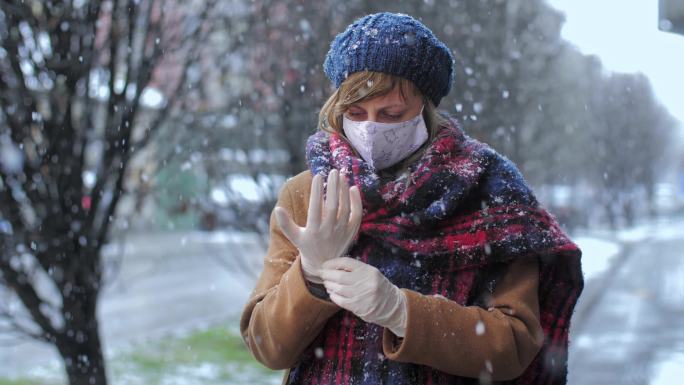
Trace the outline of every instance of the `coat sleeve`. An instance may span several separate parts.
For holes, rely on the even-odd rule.
[[[311,343],[320,332],[328,319],[341,308],[332,302],[316,296],[309,290],[301,268],[300,256],[297,249],[282,232],[276,221],[273,210],[270,216],[270,241],[264,260],[263,269],[241,315],[240,328],[243,339],[248,348],[257,360],[264,365],[275,370],[293,367],[306,347]],[[307,218],[297,218],[290,192],[287,183],[279,191],[277,204],[288,211],[296,223],[302,226]]]
[[[407,299],[407,316],[406,331],[403,338],[399,338],[386,327],[383,332],[383,349],[387,358],[402,362],[409,362],[426,365],[454,375],[477,378],[487,377],[495,381],[503,381],[513,379],[521,375],[539,352],[545,339],[539,318],[538,281],[539,269],[537,258],[528,258],[511,263],[495,288],[487,308],[478,306],[463,306],[446,298],[423,294],[404,288]]]

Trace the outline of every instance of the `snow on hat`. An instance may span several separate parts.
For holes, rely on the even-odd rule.
[[[427,96],[436,107],[443,96],[447,95],[452,85],[454,60],[450,50],[423,24],[409,15],[397,13],[382,12],[364,16],[351,24],[332,41],[324,62],[324,72],[337,88],[352,73],[366,70],[391,74],[411,80],[425,96]]]

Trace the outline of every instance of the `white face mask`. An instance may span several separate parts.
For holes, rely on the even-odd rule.
[[[382,169],[392,166],[408,156],[421,146],[428,139],[428,132],[422,115],[423,107],[420,113],[412,119],[396,123],[382,123],[370,121],[352,121],[343,114],[343,130],[346,136],[357,151],[370,166],[376,169]]]

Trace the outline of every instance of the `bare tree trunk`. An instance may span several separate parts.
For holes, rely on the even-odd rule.
[[[635,215],[636,217],[634,206],[634,200],[633,198],[629,198],[624,204],[623,202],[623,214],[625,218],[625,222],[628,227],[630,227],[634,225],[636,220]]]
[[[116,0],[103,3],[95,0],[80,7],[70,2],[37,1],[29,2],[0,2],[0,51],[7,52],[0,60],[0,137],[3,151],[11,151],[18,160],[13,167],[0,166],[0,217],[11,225],[10,237],[0,232],[0,285],[6,286],[20,300],[36,327],[30,328],[16,322],[15,313],[0,301],[0,318],[7,320],[12,330],[55,346],[63,359],[70,385],[106,385],[107,381],[96,310],[102,279],[101,247],[105,244],[122,194],[135,193],[139,186],[131,179],[128,185],[123,181],[132,169],[131,160],[147,146],[169,114],[178,113],[179,101],[189,96],[187,74],[191,64],[200,62],[200,44],[212,31],[214,24],[204,25],[217,1],[205,0],[199,14],[188,15],[188,23],[180,22],[183,2]],[[142,101],[143,89],[160,89],[166,103],[149,110]],[[93,71],[107,74],[93,86],[98,90],[107,86],[109,98],[104,102],[92,97]],[[87,150],[96,144],[101,145],[101,155],[90,157]],[[47,295],[39,286],[46,278],[54,292]],[[92,173],[92,184],[85,184],[84,170]]]
[[[82,324],[71,324],[66,334],[57,339],[57,348],[65,364],[66,373],[70,385],[103,385],[107,384],[104,359],[101,344],[97,322],[94,313]]]
[[[87,248],[81,252],[73,253],[71,258],[78,267],[74,270],[88,271],[88,273],[77,274],[59,289],[64,293],[62,311],[64,315],[64,326],[55,339],[56,346],[63,359],[70,385],[106,385],[107,381],[97,315],[98,298],[102,282],[100,252],[99,248]]]

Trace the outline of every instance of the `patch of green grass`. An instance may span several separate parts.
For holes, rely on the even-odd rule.
[[[0,385],[43,385],[46,383],[42,382],[38,382],[37,380],[21,379],[14,379],[12,380],[4,378],[0,378]]]
[[[109,385],[183,384],[192,385],[214,384],[219,385],[280,385],[284,371],[273,371],[263,366],[255,360],[245,346],[239,333],[221,325],[205,329],[197,330],[182,336],[174,335],[159,339],[136,343],[123,350],[106,357]],[[0,375],[0,385],[65,385],[60,368],[56,368],[48,373],[35,378],[27,377],[11,380]]]
[[[201,383],[211,380],[229,384],[248,383],[278,383],[284,372],[270,370],[256,361],[245,346],[240,335],[224,327],[214,327],[203,330],[196,331],[182,337],[170,337],[157,342],[138,346],[116,358],[110,367],[113,377],[125,376],[130,377],[132,373],[144,383],[159,383],[165,377],[176,377],[183,376]]]
[[[224,328],[214,328],[194,333],[180,340],[179,343],[192,348],[198,354],[198,358],[202,360],[239,362],[241,363],[258,364],[247,349],[244,344],[241,337],[231,332]]]
[[[27,382],[22,380],[11,380],[0,378],[0,385],[23,385],[27,384]]]

